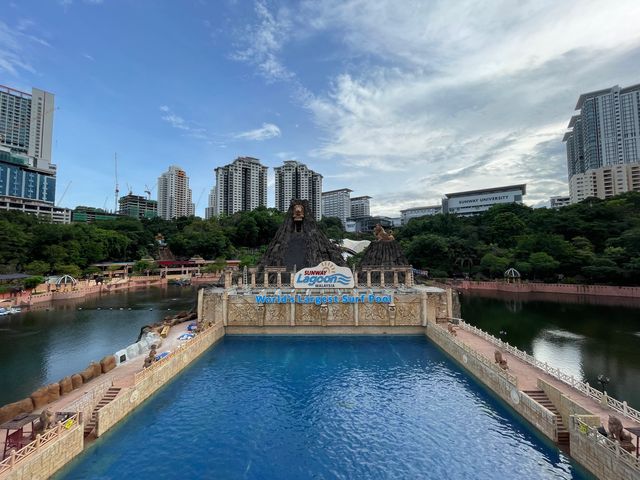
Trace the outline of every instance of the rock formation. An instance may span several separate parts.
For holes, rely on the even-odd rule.
[[[346,265],[339,248],[330,241],[317,225],[307,200],[292,200],[284,221],[269,245],[258,265],[259,270],[265,267],[286,267],[288,271],[315,266],[324,261],[328,260],[340,266]]]

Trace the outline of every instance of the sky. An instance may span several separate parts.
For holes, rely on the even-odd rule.
[[[324,175],[323,190],[351,188],[354,196],[370,195],[372,214],[398,217],[400,209],[439,203],[444,193],[522,183],[527,183],[526,203],[540,207],[553,195],[568,194],[565,147],[561,140],[580,94],[594,90],[640,83],[640,2],[636,0],[603,1],[585,0],[482,1],[304,0],[296,2],[269,0],[0,0],[0,84],[27,91],[33,86],[55,94],[53,161],[58,167],[57,202],[62,206],[87,205],[114,209],[115,171],[114,156],[117,152],[119,191],[143,195],[148,185],[155,199],[157,177],[171,165],[180,165],[189,176],[197,215],[203,216],[216,167],[231,163],[237,156],[253,156],[271,168],[293,158]],[[269,169],[268,206],[274,206],[273,169]]]

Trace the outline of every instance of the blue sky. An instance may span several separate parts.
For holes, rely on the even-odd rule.
[[[298,159],[324,175],[324,190],[349,187],[358,195],[371,195],[373,213],[397,216],[399,209],[438,202],[443,193],[515,183],[528,183],[527,204],[542,204],[550,195],[567,193],[564,145],[560,142],[580,93],[616,85],[626,86],[640,82],[640,1],[620,0],[614,7],[603,1],[425,1],[359,0],[270,1],[212,0],[83,0],[0,1],[0,84],[29,91],[32,85],[56,94],[53,162],[58,165],[58,198],[71,181],[62,205],[72,207],[80,204],[114,208],[114,152],[118,153],[120,190],[142,194],[171,163],[182,166],[190,177],[197,214],[203,214],[213,182],[213,169],[243,155],[255,156],[272,168],[286,159]],[[272,187],[267,201],[274,204]]]

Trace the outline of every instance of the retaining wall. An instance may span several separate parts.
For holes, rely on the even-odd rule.
[[[538,377],[537,382],[537,387],[544,391],[549,399],[554,405],[560,414],[565,425],[570,425],[570,417],[573,415],[580,415],[593,416],[593,413],[581,406],[565,395],[558,389],[542,379]],[[595,426],[599,426],[599,423]]]
[[[23,459],[16,463],[11,469],[4,473],[0,473],[0,479],[5,480],[37,480],[49,478],[65,465],[82,452],[84,444],[84,436],[82,424],[76,421],[72,427],[68,430],[63,427],[54,427],[60,429],[60,431],[53,440],[35,449],[31,452]]]
[[[428,324],[426,331],[427,337],[461,365],[465,369],[496,394],[518,413],[533,425],[549,439],[557,442],[557,429],[556,418],[554,414],[519,390],[516,378],[503,370],[493,362],[458,340],[445,330],[434,324]]]
[[[569,429],[570,434],[571,456],[601,480],[640,480],[640,462],[635,456],[619,448],[619,444],[608,439],[601,435],[593,428],[589,428],[588,424],[596,423],[593,418],[575,415],[572,419]],[[582,425],[578,420],[583,421]]]
[[[136,374],[134,385],[130,387],[126,387],[121,390],[114,400],[98,411],[97,417],[96,434],[98,438],[110,429],[153,394],[157,390],[173,378],[225,334],[222,322],[210,327],[198,335],[192,340],[182,345],[167,357],[148,368]]]
[[[480,282],[464,280],[454,284],[459,288],[469,290],[483,290],[507,292],[522,293],[557,293],[580,295],[630,297],[640,298],[640,287],[629,287],[619,286],[597,285],[559,284],[531,283]]]

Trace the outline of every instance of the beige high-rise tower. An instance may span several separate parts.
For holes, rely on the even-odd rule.
[[[158,216],[164,219],[169,220],[185,216],[191,216],[195,214],[195,207],[192,201],[192,192],[189,186],[189,179],[184,171],[181,167],[173,165],[169,167],[168,171],[162,174],[158,179]]]

